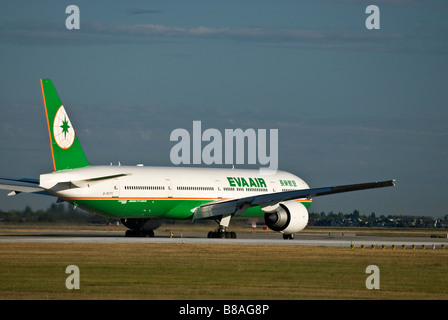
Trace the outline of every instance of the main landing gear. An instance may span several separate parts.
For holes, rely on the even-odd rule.
[[[125,235],[127,237],[154,237],[154,231],[150,229],[145,229],[145,224],[150,220],[148,219],[121,219],[121,221],[126,227],[130,229],[131,230],[126,230]]]
[[[207,238],[222,238],[222,239],[226,238],[230,238],[235,239],[236,237],[236,233],[218,229],[214,231],[210,231],[207,236]]]
[[[283,234],[283,239],[288,240],[288,239],[290,240],[294,239],[294,234]]]
[[[209,232],[207,236],[207,238],[222,238],[222,239],[226,238],[230,238],[235,239],[236,237],[236,233],[234,232],[230,232],[226,230],[229,225],[231,217],[230,215],[226,216],[223,216],[219,221],[215,220],[219,225],[218,229]]]
[[[145,231],[143,230],[126,230],[125,235],[125,237],[154,237],[154,231],[152,230]]]

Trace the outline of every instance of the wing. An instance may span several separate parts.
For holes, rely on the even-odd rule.
[[[232,215],[239,215],[243,213],[249,208],[255,206],[265,207],[275,205],[280,202],[285,201],[305,198],[310,199],[319,196],[335,194],[339,193],[370,189],[395,186],[395,180],[387,180],[389,181],[375,182],[338,186],[297,190],[282,192],[264,194],[255,196],[251,196],[242,198],[219,201],[208,203],[200,206],[194,211],[193,220],[210,218],[219,216]]]
[[[8,183],[7,184],[1,183],[0,185],[0,189],[12,191],[7,196],[12,196],[22,192],[29,193],[34,193],[53,196],[53,195],[49,193],[39,186],[39,180],[35,179],[23,178],[19,178],[0,176],[0,180],[12,181],[16,182],[14,184]]]

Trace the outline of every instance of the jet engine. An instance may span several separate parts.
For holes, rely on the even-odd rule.
[[[283,233],[284,234],[291,235],[304,229],[307,225],[309,216],[306,208],[301,202],[294,200],[289,200],[291,201],[281,202],[275,210],[271,212],[266,212],[264,216],[266,224],[271,230]]]

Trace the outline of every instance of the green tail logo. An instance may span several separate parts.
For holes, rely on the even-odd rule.
[[[55,171],[59,170],[70,169],[85,167],[90,165],[76,136],[75,131],[72,125],[64,107],[51,80],[49,79],[41,79],[42,92],[47,119],[54,169]]]

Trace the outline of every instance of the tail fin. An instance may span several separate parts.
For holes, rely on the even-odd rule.
[[[90,165],[75,134],[74,129],[64,108],[53,84],[50,79],[41,79],[42,91],[46,114],[50,140],[54,169],[55,171],[59,170],[70,169],[85,167]]]

